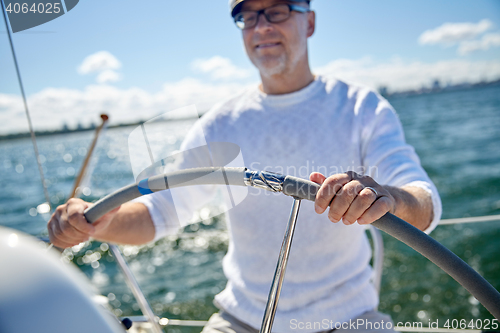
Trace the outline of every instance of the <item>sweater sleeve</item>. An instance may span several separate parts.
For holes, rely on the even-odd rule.
[[[367,174],[373,178],[380,184],[398,187],[407,186],[412,186],[421,188],[431,195],[433,206],[433,220],[429,226],[424,232],[429,233],[438,225],[442,211],[441,201],[437,189],[421,166],[420,161],[413,147],[405,142],[402,126],[396,113],[390,104],[376,93],[368,92],[357,107],[363,123],[361,127],[361,153],[364,167]]]

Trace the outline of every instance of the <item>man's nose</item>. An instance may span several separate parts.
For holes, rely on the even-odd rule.
[[[269,30],[269,29],[272,25],[273,24],[269,22],[263,12],[258,14],[256,26],[253,28],[256,30]]]

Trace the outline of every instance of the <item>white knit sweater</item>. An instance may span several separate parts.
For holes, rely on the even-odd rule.
[[[266,170],[306,178],[314,171],[322,172],[326,176],[351,170],[372,176],[378,183],[396,186],[411,184],[425,189],[431,194],[434,207],[434,220],[426,233],[435,228],[441,216],[441,203],[436,189],[422,168],[413,148],[405,143],[402,127],[393,109],[387,101],[371,90],[319,76],[311,84],[299,91],[283,95],[266,95],[256,87],[216,106],[201,119],[186,138],[180,150],[204,145],[208,142],[229,142],[237,144],[242,152],[229,166],[244,166],[256,170]],[[285,279],[273,328],[273,332],[291,332],[291,322],[320,322],[324,321],[344,322],[378,306],[378,295],[370,282],[371,270],[369,263],[371,252],[363,226],[329,222],[326,214],[315,214],[313,202],[302,202]],[[228,253],[223,260],[223,268],[228,281],[226,289],[216,296],[216,302],[228,312],[244,322],[256,328],[260,327],[266,302],[290,211],[292,198],[255,189],[218,187],[228,207],[227,215],[230,238]],[[200,186],[156,193],[137,199],[147,206],[156,227],[156,240],[188,223],[193,210],[213,198],[214,186]],[[180,160],[178,168],[200,167],[196,158],[189,157]],[[317,329],[305,329],[301,332],[319,331]]]

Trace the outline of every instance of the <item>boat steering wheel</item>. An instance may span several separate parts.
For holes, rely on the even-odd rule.
[[[249,186],[261,188],[275,192],[279,192],[292,197],[297,201],[302,199],[314,201],[320,186],[310,181],[295,177],[282,175],[264,171],[253,171],[243,167],[239,168],[221,167],[208,167],[204,168],[189,169],[158,175],[142,180],[137,184],[128,185],[99,200],[84,213],[90,224],[108,212],[124,203],[141,196],[162,190],[193,185],[222,185]],[[496,319],[500,320],[500,293],[488,282],[465,262],[441,244],[423,232],[401,219],[387,212],[383,217],[372,223],[372,225],[406,244],[433,262],[470,292]]]

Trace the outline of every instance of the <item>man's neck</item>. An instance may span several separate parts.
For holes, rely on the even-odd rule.
[[[291,93],[299,90],[307,86],[314,80],[314,76],[311,71],[308,64],[304,66],[297,66],[295,71],[286,73],[269,76],[265,76],[261,74],[262,83],[259,88],[265,93],[274,95]]]

